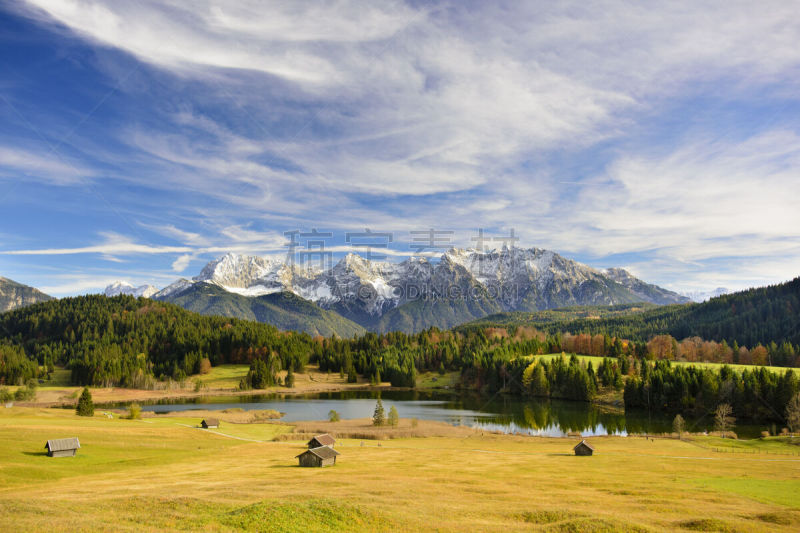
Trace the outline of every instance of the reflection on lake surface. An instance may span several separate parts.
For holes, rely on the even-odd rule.
[[[579,431],[583,436],[664,433],[671,431],[672,417],[664,415],[650,415],[645,411],[624,412],[620,409],[609,409],[582,402],[534,399],[497,395],[489,397],[475,393],[435,393],[415,391],[345,391],[304,395],[281,395],[209,397],[144,406],[143,411],[168,412],[196,409],[218,410],[237,407],[244,409],[273,409],[284,413],[282,421],[319,420],[327,419],[330,410],[336,410],[342,418],[363,418],[372,416],[376,399],[380,397],[387,413],[391,406],[395,406],[401,418],[413,418],[438,421],[509,433],[558,437]],[[713,416],[695,420],[687,418],[686,431],[699,432],[713,429]],[[763,429],[759,426],[736,425],[735,431],[742,437],[754,437]]]

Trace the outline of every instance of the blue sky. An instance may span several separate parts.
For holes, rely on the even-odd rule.
[[[624,266],[643,279],[677,290],[735,289],[787,280],[800,274],[800,27],[795,2],[706,2],[702,3],[552,2],[193,2],[190,10],[170,1],[125,2],[35,0],[0,5],[0,274],[59,296],[95,292],[117,279],[163,287],[176,278],[194,276],[207,261],[229,251],[262,255],[285,254],[285,230],[332,232],[325,245],[338,254],[347,251],[346,232],[391,232],[389,257],[398,261],[410,253],[411,230],[452,230],[451,245],[468,247],[480,227],[492,238],[516,233],[519,245],[551,249],[596,267]]]

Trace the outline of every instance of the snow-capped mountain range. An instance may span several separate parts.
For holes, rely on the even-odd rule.
[[[144,285],[137,287],[125,281],[117,281],[106,287],[104,291],[104,294],[109,297],[125,294],[137,297],[142,297],[149,298],[156,294],[159,290],[158,288],[151,285]]]
[[[306,268],[280,260],[230,253],[210,262],[192,280],[180,279],[156,293],[148,286],[136,288],[128,284],[117,283],[106,289],[106,295],[122,293],[147,296],[160,300],[185,302],[193,297],[191,291],[208,284],[240,296],[255,297],[288,291],[369,328],[397,313],[408,314],[408,305],[420,301],[437,303],[438,307],[424,306],[428,311],[421,311],[418,304],[414,309],[414,329],[423,328],[427,323],[443,324],[440,318],[432,315],[453,314],[444,324],[501,311],[529,311],[574,305],[608,305],[643,301],[660,304],[689,302],[687,297],[642,281],[622,269],[599,270],[563,257],[554,252],[537,248],[505,248],[484,252],[471,249],[449,249],[436,261],[415,257],[396,263],[372,261],[351,253],[327,270]]]
[[[719,296],[730,293],[731,291],[729,288],[719,287],[715,289],[710,291],[684,291],[679,294],[686,297],[690,299],[695,302],[700,303]]]

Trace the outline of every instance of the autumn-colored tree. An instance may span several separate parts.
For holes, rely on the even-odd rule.
[[[750,353],[752,360],[752,364],[757,365],[768,365],[768,353],[766,348],[760,344],[752,349]]]
[[[655,335],[647,344],[648,355],[655,359],[674,359],[674,348],[677,344],[671,335]]]
[[[731,405],[726,403],[723,403],[718,405],[715,411],[715,428],[722,434],[723,439],[726,433],[732,428],[736,418],[732,417],[733,411]]]

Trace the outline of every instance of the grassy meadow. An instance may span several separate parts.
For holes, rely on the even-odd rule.
[[[214,367],[208,373],[189,376],[183,383],[174,382],[157,382],[158,387],[153,389],[136,389],[116,387],[90,387],[95,404],[154,401],[175,398],[187,398],[218,395],[245,395],[269,393],[297,394],[314,393],[367,388],[371,386],[368,379],[359,376],[358,383],[347,383],[346,378],[340,376],[338,372],[321,372],[317,365],[308,365],[303,373],[295,373],[295,386],[291,388],[277,386],[262,390],[239,390],[239,383],[248,373],[249,365],[241,364],[227,364]],[[37,386],[36,402],[20,402],[26,406],[37,406],[48,407],[75,404],[82,388],[70,384],[70,371],[57,367],[50,379]],[[443,386],[450,382],[441,381],[437,383],[431,380],[432,388]],[[282,380],[286,377],[286,371],[282,371],[277,374]],[[14,392],[19,386],[9,386],[10,391]],[[390,383],[386,382],[381,385],[387,387]],[[457,373],[453,372],[449,374],[457,377]]]
[[[304,449],[302,440],[286,424],[224,422],[218,430],[196,429],[203,412],[134,420],[105,417],[100,410],[94,418],[79,418],[69,410],[17,407],[0,409],[0,511],[4,531],[149,531],[180,530],[235,531],[527,531],[797,531],[800,527],[800,448],[787,439],[748,440],[750,448],[765,448],[769,453],[723,453],[714,450],[731,442],[711,437],[689,440],[604,437],[588,439],[597,449],[594,457],[575,457],[570,453],[577,440],[498,435],[457,428],[440,436],[371,440],[343,439],[336,445],[341,454],[335,467],[320,469],[298,469],[295,456]],[[47,438],[79,436],[82,446],[75,458],[48,458],[43,448]],[[342,430],[370,423],[342,420]],[[316,429],[320,423],[307,423],[301,429]]]

